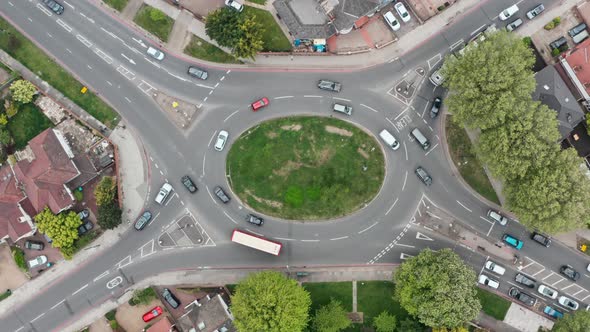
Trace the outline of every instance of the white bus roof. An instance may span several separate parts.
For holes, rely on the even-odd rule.
[[[275,255],[279,255],[282,245],[282,244],[249,234],[236,229],[232,235],[231,241],[262,251]]]

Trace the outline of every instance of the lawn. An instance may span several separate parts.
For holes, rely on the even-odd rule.
[[[9,297],[12,293],[10,290],[7,290],[7,291],[1,294],[0,295],[0,301],[1,301]]]
[[[264,43],[263,47],[263,51],[278,52],[287,52],[291,51],[292,47],[290,40],[285,35],[280,27],[275,20],[270,12],[260,9],[248,6],[245,6],[244,12],[252,14],[256,16],[256,20],[261,23],[265,30],[263,34],[263,39]]]
[[[247,0],[250,2],[262,5],[265,5],[267,1],[268,0]]]
[[[482,306],[482,311],[488,315],[498,320],[503,320],[511,304],[511,302],[497,295],[477,287],[477,295],[479,299]]]
[[[171,31],[174,23],[173,19],[167,16],[162,12],[157,9],[150,6],[144,4],[137,13],[133,21],[165,42],[168,41],[168,38]],[[160,18],[154,21],[153,16],[157,16]],[[159,14],[154,15],[153,12],[159,12]]]
[[[499,205],[500,203],[496,194],[481,164],[477,159],[471,142],[465,130],[457,124],[452,121],[450,116],[446,118],[446,130],[450,153],[454,164],[455,164],[464,180],[478,193],[489,200]]]
[[[125,7],[127,4],[129,0],[103,0],[107,5],[117,10],[118,11],[122,11]]]
[[[21,34],[5,20],[0,18],[0,28],[3,32],[0,36],[0,48],[5,51],[59,91],[108,127],[114,128],[120,118],[116,112],[92,92],[88,92],[84,94],[80,93],[83,85],[67,72],[59,65],[48,57],[41,49],[37,48],[34,44]]]
[[[317,283],[304,283],[303,286],[311,295],[312,304],[310,310],[310,315],[313,316],[316,310],[323,306],[328,304],[332,298],[341,302],[342,306],[348,311],[352,311],[352,282],[319,282]]]
[[[260,124],[245,133],[233,143],[227,157],[227,169],[234,192],[252,208],[266,214],[292,220],[311,220],[335,218],[352,213],[371,201],[380,189],[384,176],[384,157],[378,142],[374,138],[350,123],[335,118],[298,116],[271,120]],[[263,108],[260,112],[272,112]]]
[[[14,140],[15,148],[19,150],[25,147],[30,140],[46,129],[52,127],[53,125],[49,119],[45,116],[37,106],[32,103],[28,103],[21,106],[17,114],[10,119],[7,126]]]
[[[230,54],[226,53],[221,49],[214,45],[196,36],[192,36],[191,42],[188,44],[184,50],[184,53],[196,58],[208,61],[220,63],[242,63]]]

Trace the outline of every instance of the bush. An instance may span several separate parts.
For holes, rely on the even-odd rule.
[[[551,51],[552,56],[556,57],[557,56],[561,53],[560,49],[552,49],[552,53]]]
[[[12,293],[12,292],[9,288],[7,291],[2,294],[0,294],[0,301],[4,300],[5,299],[11,295]]]
[[[147,304],[151,302],[152,300],[157,298],[157,296],[154,290],[150,287],[149,287],[142,290],[136,290],[133,295],[132,299],[134,304],[138,305]]]
[[[532,38],[528,36],[523,38],[523,41],[528,47],[532,47]]]
[[[548,23],[544,26],[545,31],[546,30],[553,30],[551,29],[555,28],[555,23],[552,21]]]
[[[559,25],[561,21],[561,19],[558,15],[558,17],[556,17],[551,21],[553,22],[555,27]]]
[[[440,5],[437,9],[439,12],[444,10],[445,8],[446,10],[446,7],[441,5],[441,7]]]
[[[22,249],[15,247],[11,247],[13,258],[16,264],[19,268],[25,272],[29,271],[28,270],[24,255],[24,251]]]
[[[105,314],[105,318],[110,321],[115,320],[116,311],[118,310],[114,309],[110,311]]]
[[[109,322],[111,329],[116,330],[119,328],[119,325],[117,321],[115,320],[110,320]]]
[[[82,191],[76,190],[75,190],[73,194],[76,200],[77,201],[79,202],[83,200],[84,196]]]

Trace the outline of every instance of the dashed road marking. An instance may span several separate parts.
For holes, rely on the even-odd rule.
[[[85,285],[81,287],[77,290],[71,294],[73,296],[80,292],[89,286],[87,285],[89,284],[85,284]]]
[[[98,276],[93,279],[93,282],[95,282],[108,275],[109,273],[108,269],[107,271],[104,272]]]
[[[346,239],[350,236],[343,236],[341,237],[333,238],[329,239],[332,241],[344,239]]]
[[[363,232],[367,231],[379,223],[380,222],[374,222],[373,224],[366,228],[358,232],[358,234],[362,234]],[[397,200],[396,201],[397,203]],[[394,204],[395,206],[395,203]]]

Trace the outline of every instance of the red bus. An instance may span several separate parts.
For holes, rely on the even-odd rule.
[[[277,256],[278,256],[282,247],[282,244],[277,242],[271,241],[259,236],[254,235],[235,229],[232,234],[231,241],[237,243]]]

